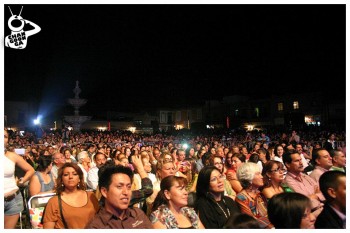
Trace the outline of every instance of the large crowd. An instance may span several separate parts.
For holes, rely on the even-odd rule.
[[[44,132],[40,138],[29,132],[24,134],[5,130],[4,191],[4,228],[15,228],[19,220],[20,213],[27,207],[22,201],[41,194],[54,194],[47,204],[40,223],[41,228],[70,229],[94,228],[99,229],[112,228],[141,229],[151,228],[164,229],[247,229],[346,228],[346,197],[345,193],[346,155],[345,132],[314,131],[305,132],[293,130],[287,132],[267,131],[233,131],[217,134],[181,134],[176,135],[164,134],[144,135],[123,131],[92,131],[75,133],[67,130],[50,132]]]

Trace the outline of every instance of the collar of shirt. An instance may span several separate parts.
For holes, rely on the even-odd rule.
[[[132,217],[136,217],[135,213],[128,208],[125,212],[124,219],[120,219],[119,216],[115,216],[115,215],[109,212],[104,208],[103,208],[99,211],[103,212],[101,213],[102,215],[101,220],[102,220],[104,224],[106,224],[112,219],[117,219],[122,221],[126,219],[131,216]]]
[[[290,172],[289,172],[286,174],[297,180],[300,182],[302,182],[302,173],[300,173],[297,175],[294,174]]]

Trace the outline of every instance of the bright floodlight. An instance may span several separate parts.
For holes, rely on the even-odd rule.
[[[183,149],[185,149],[185,151],[188,147],[188,144],[184,143],[186,144],[183,144]]]
[[[35,126],[36,125],[40,124],[40,119],[38,118],[37,117],[34,121]]]

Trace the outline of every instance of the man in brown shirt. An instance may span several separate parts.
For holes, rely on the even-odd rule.
[[[128,167],[118,165],[116,166],[106,166],[100,175],[98,185],[102,195],[103,207],[87,225],[86,228],[89,229],[93,228],[96,229],[149,229],[153,228],[150,221],[143,211],[137,208],[130,208],[129,205],[132,193],[131,189],[133,174],[132,170]]]

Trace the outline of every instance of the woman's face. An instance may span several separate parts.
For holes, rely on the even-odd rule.
[[[263,178],[263,177],[260,171],[259,171],[255,173],[252,181],[252,185],[256,187],[262,187],[264,185]]]
[[[65,156],[68,160],[70,158],[71,154],[69,150],[66,150],[64,153]]]
[[[223,172],[223,168],[224,168],[222,161],[220,158],[215,157],[213,161],[214,162],[214,166],[220,170],[222,172]]]
[[[176,175],[175,174],[175,167],[173,163],[174,162],[166,162],[168,163],[164,163],[161,170],[160,171],[160,178],[162,179],[168,176]]]
[[[241,160],[237,157],[232,157],[231,162],[232,160],[232,168],[237,171],[237,170],[242,164]]]
[[[316,218],[312,212],[311,214],[311,210],[310,208],[306,208],[305,212],[302,218],[300,226],[300,229],[313,229],[315,228],[314,223],[315,225]]]
[[[182,187],[178,182],[174,182],[173,186],[169,189],[171,190],[167,190],[164,192],[166,197],[168,198],[170,205],[179,208],[186,206],[187,206],[188,202],[188,191],[187,193],[186,188],[183,184]]]
[[[277,148],[277,152],[276,152],[278,156],[278,157],[282,157],[284,151],[282,146],[278,146]]]
[[[273,164],[272,168],[271,169],[268,173],[268,177],[272,180],[278,183],[282,182],[284,178],[284,175],[285,171],[283,167],[281,169],[277,164]]]
[[[63,172],[62,177],[62,182],[65,187],[67,188],[71,187],[69,188],[77,187],[80,181],[79,175],[78,174],[73,167],[66,167]]]
[[[217,193],[224,192],[224,177],[219,171],[215,170],[213,170],[210,177],[209,186],[209,191],[213,193]]]

